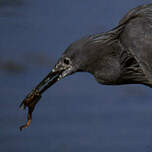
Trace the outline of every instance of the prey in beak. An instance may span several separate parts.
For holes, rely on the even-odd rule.
[[[64,57],[63,59],[62,57],[54,67],[50,73],[32,90],[26,97],[22,102],[20,105],[20,108],[26,109],[27,107],[28,109],[27,121],[26,124],[21,126],[20,128],[21,132],[24,128],[26,128],[30,125],[32,118],[32,112],[33,112],[36,105],[41,98],[42,94],[50,87],[58,81],[63,78],[73,73],[73,67],[72,67],[70,58]]]

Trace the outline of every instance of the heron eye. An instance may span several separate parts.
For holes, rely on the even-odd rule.
[[[64,62],[67,66],[68,65],[70,64],[70,59],[66,58],[65,57]]]

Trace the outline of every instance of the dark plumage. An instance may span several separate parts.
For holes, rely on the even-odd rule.
[[[152,4],[147,5],[143,5],[129,11],[121,20],[117,27],[109,31],[104,33],[91,35],[83,38],[73,43],[68,47],[59,60],[53,69],[49,74],[24,100],[21,105],[25,108],[28,107],[29,109],[28,117],[28,121],[26,125],[22,126],[21,129],[26,128],[30,124],[32,112],[36,104],[39,100],[43,92],[52,85],[60,79],[72,74],[76,72],[88,72],[92,74],[99,83],[109,85],[134,84],[144,84],[152,88]]]

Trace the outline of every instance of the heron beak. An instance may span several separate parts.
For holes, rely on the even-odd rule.
[[[61,79],[67,76],[68,75],[72,74],[72,68],[71,66],[67,67],[60,65],[62,64],[57,64],[47,76],[36,86],[34,90],[38,90],[40,94],[41,94],[54,84]]]
[[[70,66],[66,66],[62,64],[58,63],[46,77],[31,91],[33,92],[30,92],[22,102],[19,107],[24,109],[28,107],[28,111],[27,120],[26,124],[22,125],[20,128],[20,130],[24,130],[23,129],[28,127],[30,125],[32,118],[32,112],[33,112],[36,105],[40,99],[43,92],[45,91],[54,84],[61,79],[68,75],[72,74],[72,67]]]
[[[20,105],[20,109],[21,108],[25,109],[27,107],[31,108],[33,112],[33,107],[35,107],[35,106],[40,99],[42,94],[50,87],[58,81],[63,78],[67,76],[68,75],[72,74],[72,66],[66,66],[59,63],[58,63],[46,77],[31,91],[22,102]]]

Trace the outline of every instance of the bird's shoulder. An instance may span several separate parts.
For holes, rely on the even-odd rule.
[[[152,4],[144,4],[146,5],[141,5],[137,7],[132,9],[120,20],[119,25],[127,23],[129,21],[134,18],[142,16],[147,17],[147,18],[150,17],[152,18]]]
[[[145,10],[144,12],[142,9],[138,11],[141,13],[141,15],[139,16],[137,16],[131,19],[126,23],[125,24],[123,29],[120,35],[119,39],[121,43],[124,47],[127,50],[133,55],[142,68],[149,81],[152,82],[152,33],[152,12],[151,13],[149,10],[149,15],[145,14],[144,15]],[[152,5],[144,9],[151,9],[151,12],[152,10]],[[143,15],[142,15],[141,11],[143,11]]]

